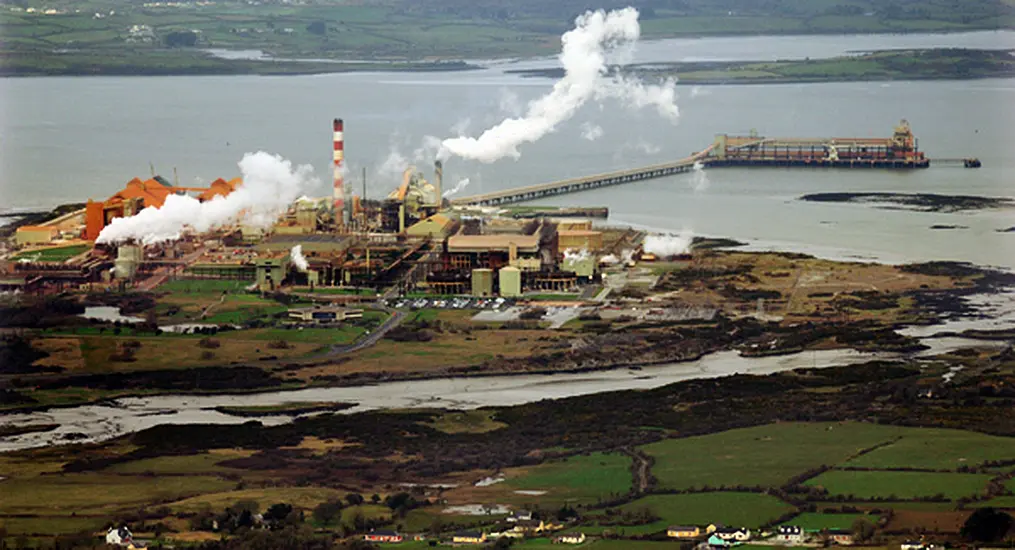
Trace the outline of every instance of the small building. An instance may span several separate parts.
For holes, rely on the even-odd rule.
[[[586,537],[584,533],[578,532],[580,533],[571,533],[565,534],[558,536],[553,539],[555,543],[570,544],[580,544],[586,541]]]
[[[776,538],[780,542],[796,544],[804,542],[805,538],[804,530],[799,526],[779,526],[777,531]]]
[[[851,531],[842,529],[830,529],[828,532],[829,540],[834,543],[840,545],[850,545],[854,544],[854,538]]]
[[[297,322],[322,325],[337,323],[352,319],[358,319],[363,317],[363,309],[349,308],[338,306],[313,306],[315,307],[294,308],[288,309],[288,320]]]
[[[364,540],[369,542],[390,543],[400,543],[404,540],[402,535],[392,530],[375,530],[364,535]]]
[[[514,512],[506,518],[506,521],[511,522],[528,521],[532,520],[532,512],[525,510],[519,510]]]
[[[106,538],[106,543],[111,545],[126,546],[130,545],[133,539],[133,536],[130,530],[125,526],[118,527],[112,527],[107,531]]]
[[[670,526],[667,530],[667,536],[673,538],[683,538],[687,539],[700,537],[701,533],[700,527],[694,526]]]
[[[17,245],[38,244],[43,244],[50,243],[59,236],[59,231],[56,227],[44,225],[26,225],[17,228],[15,238]]]
[[[281,283],[284,279],[290,263],[290,256],[287,254],[276,257],[272,257],[258,258],[255,263],[256,275],[256,282],[259,289],[264,290],[275,290]]]
[[[516,297],[521,296],[521,271],[516,267],[509,266],[499,269],[499,281],[500,295],[506,297]]]
[[[458,544],[484,544],[487,540],[487,535],[481,531],[471,530],[465,530],[454,533],[452,540],[453,543]]]
[[[726,541],[743,542],[751,539],[751,531],[746,528],[740,528],[722,527],[715,530],[714,535]]]

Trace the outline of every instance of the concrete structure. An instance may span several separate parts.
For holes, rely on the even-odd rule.
[[[516,267],[510,266],[499,269],[499,287],[500,295],[506,297],[516,297],[521,296],[521,271]]]
[[[143,250],[140,246],[132,245],[121,245],[117,251],[117,257],[114,264],[114,274],[118,279],[132,280],[144,258],[143,254]]]
[[[478,297],[487,297],[493,295],[493,269],[481,268],[472,270],[471,282],[472,284],[472,295]]]
[[[255,263],[256,272],[255,280],[259,289],[263,291],[268,291],[275,290],[281,283],[284,279],[288,270],[290,259],[288,255],[276,257],[259,258]]]
[[[590,254],[586,254],[578,257],[565,257],[561,267],[563,271],[573,272],[580,279],[588,280],[594,277],[598,266],[595,257]]]
[[[55,239],[59,236],[59,231],[56,227],[45,225],[26,225],[17,228],[15,238],[17,245],[38,244],[43,244],[48,243]]]
[[[601,231],[581,230],[560,230],[558,227],[558,246],[560,250],[570,249],[581,250],[601,250],[603,247],[603,235]]]
[[[363,314],[363,309],[358,309],[334,306],[314,306],[316,307],[294,308],[288,309],[288,320],[319,325],[338,323],[348,320],[362,318]]]
[[[682,538],[687,539],[700,537],[701,533],[700,527],[694,526],[670,526],[667,530],[667,536],[673,538]]]
[[[407,229],[406,234],[412,237],[425,237],[437,239],[442,239],[450,234],[455,225],[455,220],[443,214],[436,214],[418,222]]]

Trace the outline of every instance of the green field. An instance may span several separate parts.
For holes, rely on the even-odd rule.
[[[632,477],[630,471],[631,459],[625,455],[614,453],[593,453],[586,456],[579,456],[551,461],[529,469],[525,475],[517,478],[509,479],[504,485],[516,490],[535,490],[548,491],[538,500],[551,499],[557,501],[571,499],[586,502],[594,502],[598,499],[626,493],[631,489]]]
[[[811,479],[805,483],[810,486],[823,487],[834,495],[852,495],[857,498],[895,498],[904,499],[933,496],[941,494],[950,500],[982,493],[988,480],[993,476],[982,474],[939,473],[882,471],[853,471],[833,470]]]
[[[13,257],[14,260],[27,260],[45,262],[62,262],[80,254],[90,249],[90,245],[71,245],[69,246],[57,247],[39,250],[23,252]]]
[[[0,518],[0,528],[5,528],[10,535],[33,535],[48,536],[64,534],[72,534],[87,531],[91,532],[99,530],[107,524],[108,520],[104,518],[59,516],[39,516],[37,517],[14,517]],[[3,548],[2,541],[0,541],[0,548]]]
[[[845,461],[860,450],[891,440],[902,432],[901,428],[859,423],[783,423],[735,430],[697,437],[667,440],[641,447],[645,452],[657,459],[652,471],[658,480],[661,488],[676,489],[709,486],[780,486],[794,476],[822,465],[833,465]]]
[[[162,477],[124,476],[88,473],[53,476],[43,476],[31,479],[16,479],[4,480],[0,494],[0,513],[9,514],[13,513],[26,514],[36,513],[49,514],[64,512],[68,514],[90,510],[96,512],[108,512],[153,502],[177,499],[191,495],[224,490],[231,487],[236,483],[208,476],[184,476]]]
[[[810,513],[806,512],[782,524],[787,525],[799,526],[806,531],[820,531],[824,529],[850,529],[853,523],[858,519],[866,519],[873,524],[877,523],[877,516],[872,516],[864,514],[838,514]]]
[[[104,472],[120,474],[143,474],[152,473],[157,475],[172,474],[210,474],[234,472],[239,472],[240,470],[219,466],[216,464],[235,457],[221,454],[202,453],[195,455],[165,456],[138,460],[116,464],[105,469]]]
[[[650,495],[616,508],[620,511],[635,513],[646,509],[660,519],[649,524],[636,526],[606,525],[583,526],[573,529],[589,534],[611,531],[621,536],[643,535],[661,532],[671,525],[707,525],[711,523],[723,523],[729,525],[755,528],[788,512],[795,508],[771,495],[753,493],[715,492],[672,495]]]
[[[244,293],[246,287],[251,285],[252,281],[205,279],[178,279],[165,282],[156,289],[161,292],[197,294],[204,294],[211,293],[220,294],[224,292],[233,292]]]
[[[953,470],[962,466],[977,466],[988,460],[1008,460],[1015,459],[1015,438],[993,436],[967,431],[925,428],[905,430],[901,440],[849,461],[846,465],[858,467],[877,468],[896,468],[903,467],[929,469],[948,469]]]

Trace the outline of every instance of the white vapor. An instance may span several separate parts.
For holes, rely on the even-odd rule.
[[[463,178],[451,189],[444,191],[442,195],[444,197],[449,197],[455,195],[463,190],[471,183],[469,178]]]
[[[295,167],[281,156],[259,152],[245,154],[239,163],[243,184],[226,197],[220,196],[203,203],[192,197],[184,195],[169,195],[161,208],[149,207],[131,217],[115,219],[101,231],[96,243],[117,243],[133,239],[149,244],[177,239],[184,231],[205,232],[238,222],[262,229],[270,227],[295,199],[320,183],[313,175],[312,167],[305,165]]]
[[[567,249],[564,252],[564,257],[565,261],[574,261],[578,262],[583,261],[589,258],[591,254],[588,250],[583,248],[579,250]]]
[[[693,172],[691,180],[691,186],[693,190],[698,192],[706,190],[710,186],[710,181],[707,174],[704,169],[705,167],[704,163],[700,161],[696,161],[693,166]]]
[[[688,230],[684,230],[678,235],[650,235],[645,238],[644,245],[644,251],[655,255],[662,258],[688,253],[693,240],[693,236],[692,232]]]
[[[593,141],[603,136],[604,132],[600,126],[596,125],[587,122],[582,125],[582,132],[581,137],[589,141]]]
[[[675,122],[680,114],[675,102],[676,97],[675,82],[669,79],[662,85],[645,85],[636,79],[608,73],[607,55],[629,52],[640,35],[637,10],[631,6],[623,9],[606,12],[602,10],[588,12],[576,18],[576,26],[561,37],[562,49],[559,58],[565,73],[549,93],[528,103],[523,117],[506,119],[485,131],[477,138],[462,136],[443,140],[438,156],[443,161],[453,155],[490,164],[505,157],[520,158],[519,145],[535,142],[556,129],[559,124],[569,119],[588,101],[615,98],[632,107],[654,106],[661,115]]]
[[[290,258],[295,267],[302,272],[308,272],[309,264],[302,252],[302,245],[298,245],[293,246],[290,252]]]

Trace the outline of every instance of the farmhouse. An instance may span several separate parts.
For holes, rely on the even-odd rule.
[[[485,543],[487,539],[487,535],[481,531],[469,530],[456,532],[453,536],[452,542],[456,544],[481,544]]]
[[[833,543],[841,545],[851,545],[855,542],[853,536],[850,531],[842,529],[832,529],[828,531],[829,538]]]
[[[395,531],[391,530],[375,530],[363,536],[365,541],[386,543],[399,543],[403,541],[403,536]]]
[[[803,529],[799,526],[779,526],[776,537],[778,541],[786,543],[802,543],[805,539],[805,535]]]
[[[700,536],[701,532],[700,528],[696,526],[670,526],[667,530],[667,536],[673,538],[695,538]]]
[[[569,544],[580,544],[586,541],[586,536],[582,533],[571,533],[558,536],[559,537],[554,538],[554,542],[558,543]]]
[[[740,528],[722,527],[715,530],[714,535],[723,540],[728,541],[743,542],[751,539],[751,531],[746,528]]]
[[[532,520],[532,514],[530,511],[522,510],[514,511],[510,516],[506,518],[506,521],[511,522],[528,521]]]

